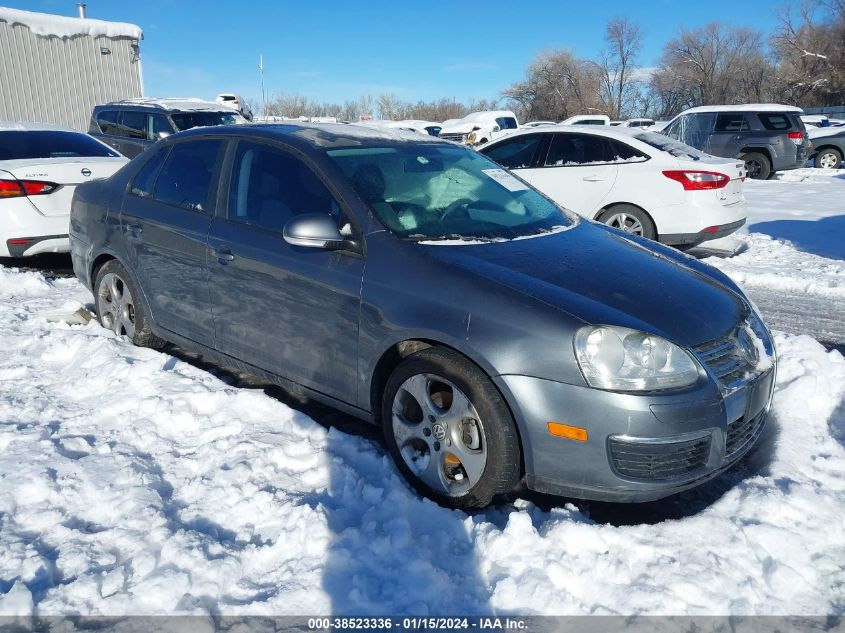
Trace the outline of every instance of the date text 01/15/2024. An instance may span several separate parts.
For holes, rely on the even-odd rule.
[[[309,618],[308,623],[309,630],[319,631],[340,630],[393,630],[410,631],[433,630],[437,631],[456,630],[523,630],[527,627],[524,620],[516,618],[480,617],[467,618],[461,617],[406,617],[402,618],[380,617],[341,617],[339,618]]]

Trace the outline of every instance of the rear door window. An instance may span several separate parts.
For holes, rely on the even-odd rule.
[[[758,116],[764,128],[770,131],[787,131],[792,127],[792,123],[786,113],[759,113]]]
[[[149,197],[152,193],[156,177],[164,161],[168,154],[170,148],[166,147],[157,151],[147,162],[137,174],[134,179],[130,191],[131,194],[139,197]]]
[[[526,134],[505,140],[482,152],[490,158],[500,164],[510,169],[527,168],[535,165],[535,158],[541,142],[548,135],[536,134]]]
[[[645,153],[623,142],[613,139],[605,139],[610,145],[613,162],[640,162],[650,158]]]
[[[750,126],[744,114],[740,113],[733,114],[719,114],[716,119],[715,128],[715,132],[745,132],[750,131]]]
[[[173,146],[155,182],[153,197],[158,201],[193,211],[209,212],[210,187],[218,158],[223,142],[219,140],[199,140],[180,143]]]
[[[120,130],[119,135],[130,138],[147,139],[147,114],[143,112],[129,111],[125,111],[121,113],[120,122]]]

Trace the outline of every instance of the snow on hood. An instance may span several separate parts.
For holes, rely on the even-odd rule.
[[[11,25],[18,24],[28,27],[32,33],[40,36],[49,37],[69,38],[88,35],[93,38],[102,36],[110,38],[125,37],[139,40],[143,39],[143,30],[135,24],[89,19],[84,19],[32,12],[4,7],[0,7],[0,21],[4,21]]]

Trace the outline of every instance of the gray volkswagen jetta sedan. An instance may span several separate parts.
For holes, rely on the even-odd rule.
[[[700,484],[739,460],[759,439],[771,401],[776,367],[772,338],[751,303],[724,274],[674,250],[577,217],[475,151],[434,138],[341,125],[248,125],[193,130],[169,136],[107,179],[78,186],[73,202],[70,233],[75,274],[93,291],[99,323],[139,345],[158,347],[169,341],[269,379],[380,426],[400,473],[419,491],[446,506],[483,507],[523,483],[532,490],[572,497],[619,501],[652,501]]]

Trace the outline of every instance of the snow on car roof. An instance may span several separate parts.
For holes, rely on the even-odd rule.
[[[699,106],[687,109],[682,114],[696,113],[717,112],[751,111],[784,112],[804,112],[801,108],[782,104],[764,103],[754,103],[750,104],[724,105],[715,105]]]
[[[365,140],[381,140],[397,142],[404,141],[418,143],[422,142],[447,144],[447,142],[430,136],[424,135],[398,128],[383,126],[370,126],[358,124],[347,124],[329,123],[321,124],[290,122],[283,125],[293,128],[302,128],[292,132],[297,136],[304,138],[316,145],[323,147],[341,147],[353,144],[359,144]],[[270,127],[264,123],[263,128]]]
[[[238,111],[231,106],[217,102],[208,101],[196,98],[174,97],[168,98],[140,98],[126,99],[116,103],[155,106],[168,110],[191,111],[213,111],[218,112],[231,110],[234,112]]]
[[[110,38],[125,37],[139,40],[143,39],[143,31],[139,26],[127,23],[69,17],[0,7],[0,21],[4,21],[11,25],[20,24],[29,28],[31,32],[37,35],[47,37],[71,38],[76,36],[105,37]]]

